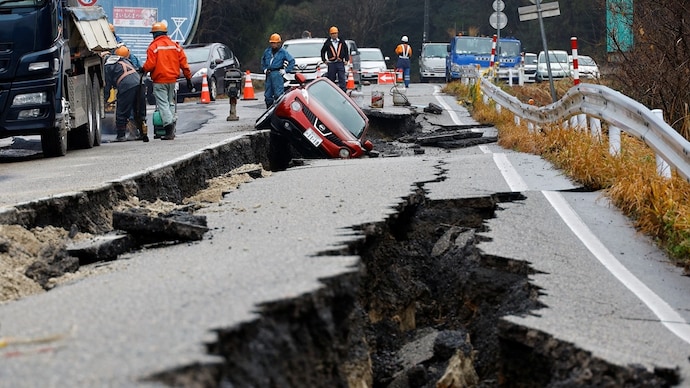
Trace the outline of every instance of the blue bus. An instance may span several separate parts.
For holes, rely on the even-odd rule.
[[[462,78],[463,74],[468,71],[474,69],[478,66],[483,70],[488,69],[490,65],[493,40],[489,37],[455,36],[450,43],[450,50],[446,59],[446,81],[448,82]],[[508,79],[509,69],[513,68],[518,69],[521,62],[521,43],[518,39],[512,38],[500,38],[497,46],[495,62],[499,62],[499,79]],[[517,70],[514,76],[517,77]]]

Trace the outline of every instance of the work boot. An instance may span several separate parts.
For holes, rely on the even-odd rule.
[[[116,136],[115,142],[123,142],[127,141],[126,135],[126,131],[124,130],[118,130],[117,133],[117,138]]]
[[[161,140],[174,140],[175,136],[175,127],[174,123],[172,124],[167,125],[164,127],[165,131],[165,135],[161,136]]]

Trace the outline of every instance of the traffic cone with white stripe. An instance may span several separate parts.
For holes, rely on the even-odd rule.
[[[346,87],[347,90],[351,90],[355,89],[355,83],[353,74],[352,69],[350,69],[347,80]]]
[[[207,75],[203,73],[202,83],[202,87],[200,99],[200,103],[202,104],[206,104],[210,103],[210,95],[208,86]]]
[[[242,100],[257,100],[257,98],[255,98],[253,85],[252,82],[250,72],[248,69],[245,76],[245,81]]]

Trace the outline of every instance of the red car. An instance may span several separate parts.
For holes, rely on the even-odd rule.
[[[303,75],[299,73],[294,78],[299,85],[286,92],[256,121],[255,129],[271,129],[269,157],[272,170],[286,169],[292,157],[291,147],[304,158],[359,158],[373,149],[373,144],[365,138],[369,123],[368,118],[349,96],[327,78],[322,77],[308,83]]]

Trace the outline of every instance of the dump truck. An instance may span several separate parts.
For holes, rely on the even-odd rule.
[[[65,156],[68,149],[90,148],[101,144],[101,121],[104,117],[104,62],[102,54],[116,48],[117,44],[103,9],[92,0],[0,0],[0,138],[40,135],[42,151],[45,157]]]

